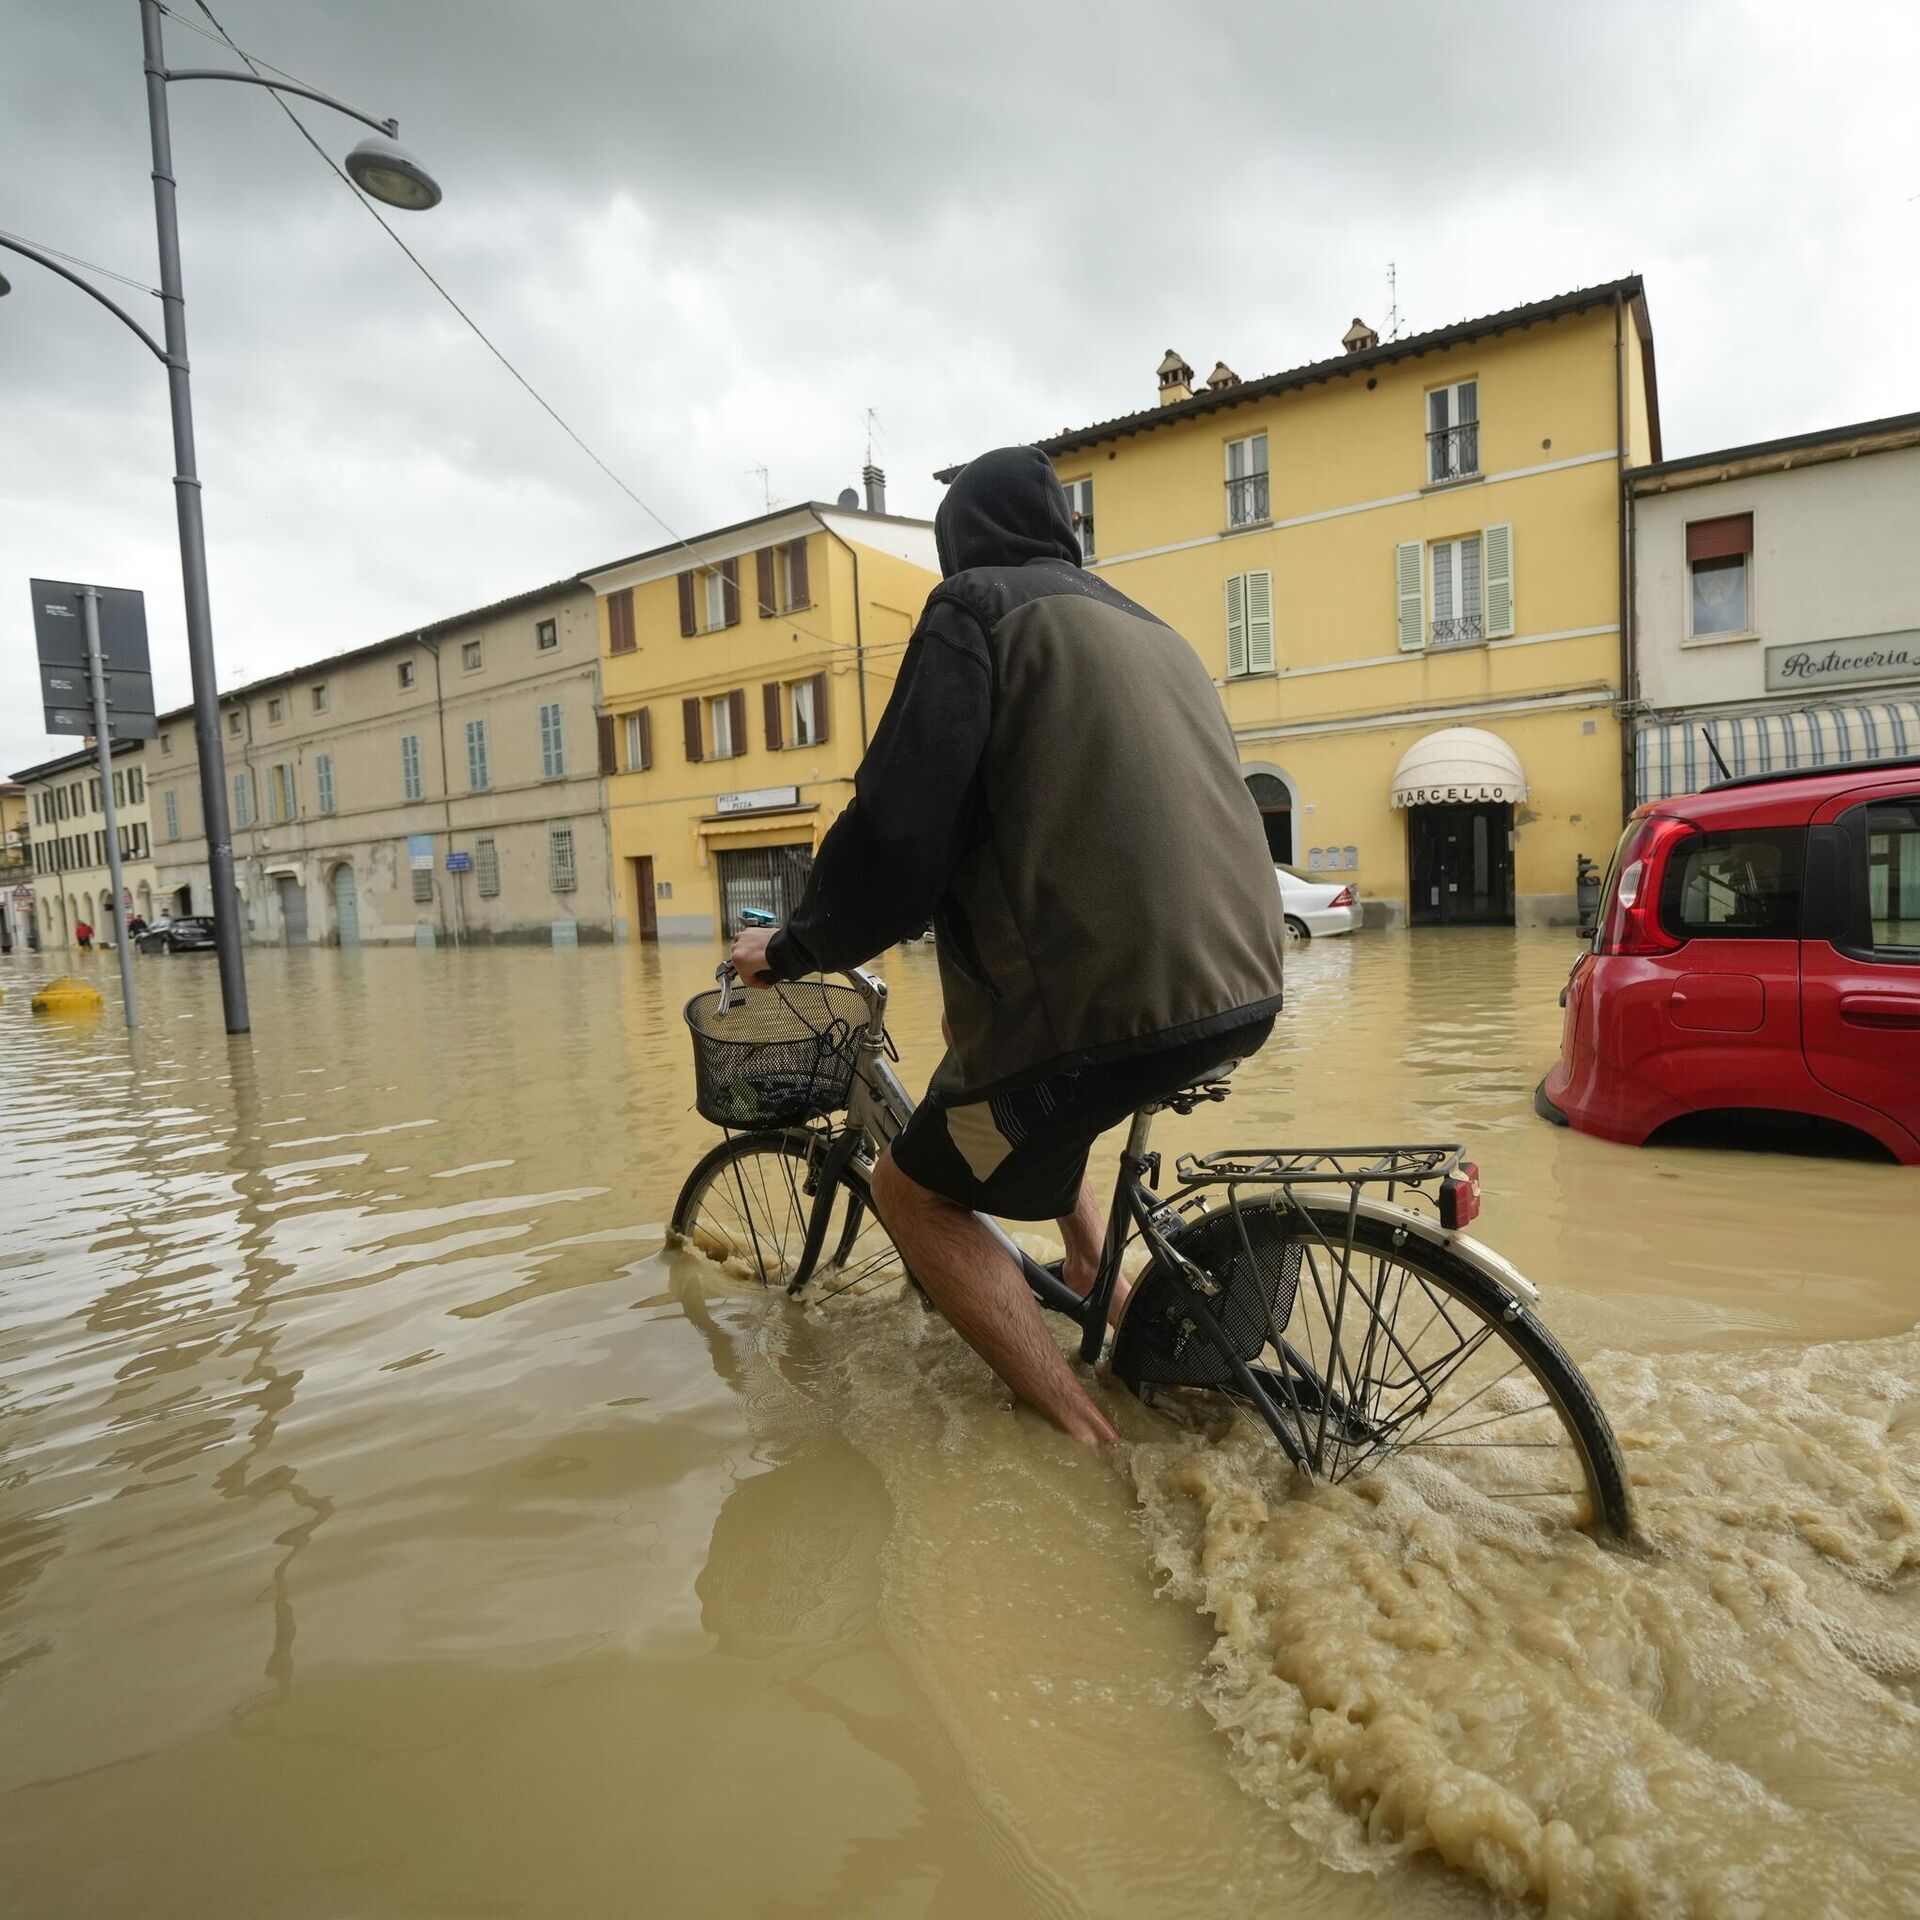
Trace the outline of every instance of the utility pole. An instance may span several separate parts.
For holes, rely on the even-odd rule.
[[[81,595],[105,826],[116,950],[122,987],[124,1015],[130,1031],[137,1025],[121,858],[118,839],[118,818],[113,788],[107,700],[101,647],[97,589],[82,585]]]

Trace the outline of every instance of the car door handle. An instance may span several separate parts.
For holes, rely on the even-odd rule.
[[[1841,1019],[1852,1025],[1881,1029],[1920,1029],[1920,999],[1913,996],[1867,992],[1863,993],[1843,993],[1838,1001]]]

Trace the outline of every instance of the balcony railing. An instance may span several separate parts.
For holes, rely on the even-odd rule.
[[[1471,645],[1480,642],[1483,637],[1483,618],[1479,612],[1452,617],[1435,619],[1431,625],[1430,646],[1436,650]]]
[[[1269,518],[1269,474],[1264,470],[1226,481],[1227,523],[1230,528],[1261,523]]]
[[[1476,476],[1479,472],[1478,441],[1478,421],[1469,421],[1448,428],[1429,431],[1427,436],[1429,449],[1429,484],[1440,484],[1447,481]]]

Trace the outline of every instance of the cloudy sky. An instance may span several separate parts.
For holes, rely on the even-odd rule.
[[[1391,259],[1409,331],[1639,270],[1648,282],[1668,452],[1683,452],[1920,408],[1911,338],[1920,302],[1920,149],[1910,83],[1920,64],[1920,7],[1676,0],[1186,4],[792,0],[208,0],[240,45],[379,116],[391,114],[446,188],[439,210],[390,217],[508,356],[672,530],[692,534],[765,505],[824,496],[858,480],[870,407],[895,510],[932,513],[938,464],[1149,403],[1162,350],[1253,376],[1328,355],[1354,313],[1382,321]],[[588,462],[480,345],[258,89],[180,84],[171,93],[218,662],[224,686],[480,604],[670,537]],[[0,257],[14,292],[0,304],[0,769],[61,750],[40,728],[26,582],[34,574],[144,588],[163,707],[188,698],[164,376],[112,318],[30,262]],[[0,0],[0,229],[156,280],[139,28],[133,0]],[[220,49],[170,23],[173,65],[220,64]],[[337,157],[362,131],[319,107],[301,111]],[[115,289],[158,332],[158,301]]]

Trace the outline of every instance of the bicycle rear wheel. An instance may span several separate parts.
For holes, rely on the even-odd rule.
[[[846,1164],[834,1179],[826,1207],[816,1205],[821,1180],[827,1177],[828,1144],[820,1134],[798,1129],[737,1134],[719,1142],[696,1166],[683,1186],[670,1222],[672,1233],[730,1273],[798,1294],[812,1283],[811,1300],[863,1293],[905,1277],[905,1267],[874,1211],[858,1162]]]
[[[1184,1273],[1156,1259],[1140,1278],[1116,1340],[1112,1370],[1144,1399],[1163,1389],[1208,1389],[1259,1417],[1294,1463],[1315,1479],[1339,1482],[1397,1459],[1433,1468],[1437,1497],[1485,1499],[1549,1526],[1582,1526],[1625,1539],[1632,1531],[1625,1463],[1605,1415],[1577,1368],[1523,1298],[1466,1247],[1427,1238],[1398,1208],[1349,1211],[1345,1200],[1275,1192],[1189,1217],[1168,1239],[1205,1279],[1197,1290]],[[1228,1351],[1248,1368],[1257,1392],[1235,1373]]]

